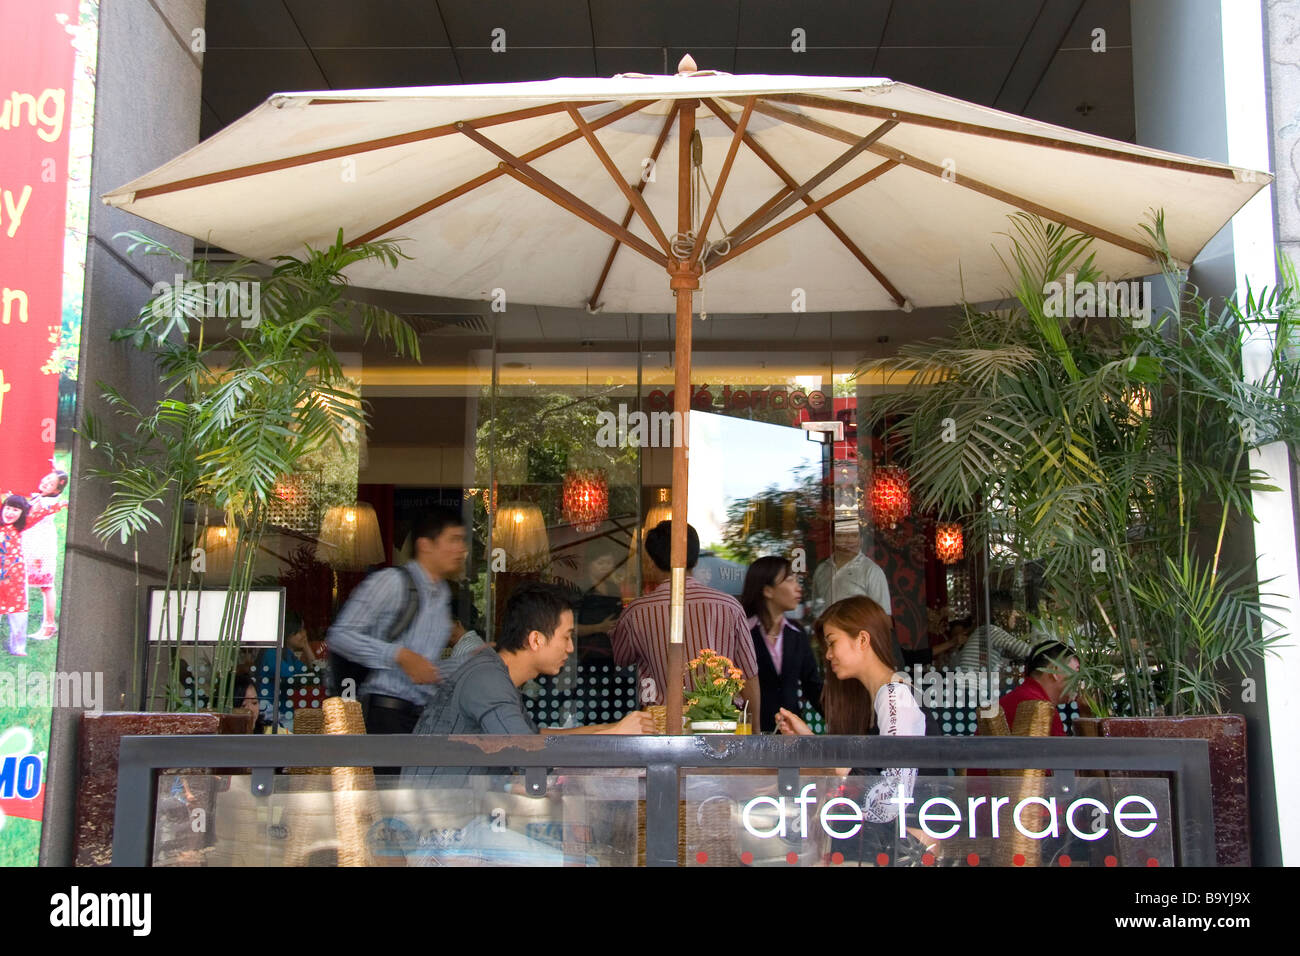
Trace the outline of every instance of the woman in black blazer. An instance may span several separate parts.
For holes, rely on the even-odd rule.
[[[806,633],[800,626],[786,617],[785,613],[798,607],[802,597],[801,585],[788,560],[779,556],[767,556],[758,559],[749,567],[744,584],[741,603],[748,616],[758,664],[761,705],[759,729],[765,734],[776,729],[776,712],[782,708],[800,714],[800,690],[804,701],[810,703],[821,713],[822,677]]]

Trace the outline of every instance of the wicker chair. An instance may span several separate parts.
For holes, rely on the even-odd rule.
[[[1010,736],[1033,737],[1050,737],[1052,720],[1056,707],[1050,701],[1026,700],[1017,705],[1015,722],[1010,731]],[[1014,866],[1017,855],[1023,856],[1023,866],[1040,866],[1042,841],[1024,836],[1016,827],[998,841],[993,853],[994,866]],[[1031,769],[993,770],[993,774],[1020,781],[1007,786],[1012,798],[1012,806],[1029,797],[1042,796],[1045,778],[1050,774],[1045,769]],[[998,714],[992,718],[980,718],[980,733],[1005,737],[1007,724],[1005,714],[999,706]]]
[[[338,862],[340,866],[368,866],[377,864],[366,844],[366,834],[381,815],[373,767],[332,767],[330,771],[334,793],[334,811],[339,843]],[[325,734],[366,734],[360,701],[329,697],[323,704]]]
[[[373,769],[369,767],[296,768],[300,776],[288,778],[284,786],[287,791],[304,793],[302,804],[289,821],[289,845],[286,849],[286,865],[304,865],[321,851],[319,838],[323,827],[331,828],[329,824],[317,819],[324,807],[307,795],[323,788],[319,778],[327,774],[331,779],[326,789],[333,792],[328,805],[336,838],[335,849],[338,866],[403,865],[405,860],[376,859],[365,842],[371,826],[382,817]],[[295,714],[294,730],[299,734],[366,734],[360,701],[329,697],[320,708],[301,708]]]
[[[308,706],[299,708],[294,712],[293,731],[294,735],[319,735],[325,732],[325,711],[321,708]],[[295,774],[309,774],[322,775],[331,773],[329,767],[297,767],[288,769],[288,773]]]

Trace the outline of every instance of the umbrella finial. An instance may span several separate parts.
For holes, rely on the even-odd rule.
[[[696,72],[698,69],[697,65],[691,55],[685,54],[679,62],[677,69],[677,75],[681,75]]]

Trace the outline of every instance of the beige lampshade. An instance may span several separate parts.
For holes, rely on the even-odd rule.
[[[663,521],[672,519],[672,511],[671,504],[667,503],[655,503],[650,509],[643,525],[642,532],[643,536]]]
[[[672,519],[672,512],[669,489],[664,488],[657,491],[657,500],[650,507],[640,530],[629,542],[629,570],[640,566],[642,581],[646,579],[649,570],[647,566],[648,558],[645,554],[643,547],[646,534],[663,521]]]
[[[356,503],[351,505],[330,507],[325,515],[316,549],[316,558],[337,570],[361,570],[384,561],[384,553],[376,513],[369,503]]]
[[[536,571],[544,568],[550,562],[549,543],[542,511],[536,504],[520,501],[504,503],[498,510],[493,525],[492,550],[504,549],[506,570],[512,572]]]
[[[219,525],[206,527],[198,547],[203,549],[204,565],[204,572],[209,575],[226,575],[232,571],[235,549],[239,536],[238,527]]]

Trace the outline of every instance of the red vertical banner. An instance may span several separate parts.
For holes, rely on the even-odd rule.
[[[77,23],[78,0],[28,0],[6,5],[4,30],[0,31],[0,141],[0,492],[26,493],[49,471],[54,452],[58,377],[43,371],[61,327],[65,217],[67,209],[69,138],[75,53],[66,25]]]
[[[0,865],[35,865],[39,851],[52,707],[100,708],[103,675],[76,675],[72,683],[56,674],[58,613],[69,488],[67,432],[70,404],[60,422],[60,381],[72,395],[80,336],[82,275],[93,113],[94,63],[98,8],[96,0],[26,0],[5,3],[0,36],[0,639]]]

